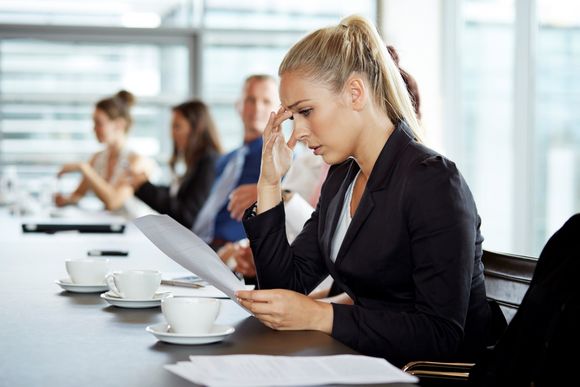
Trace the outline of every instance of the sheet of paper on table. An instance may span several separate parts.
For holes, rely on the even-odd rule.
[[[387,383],[417,383],[418,379],[414,376],[407,374],[383,359],[359,355],[340,355],[303,357],[252,355],[226,355],[222,356],[191,356],[189,361],[179,362],[175,364],[164,366],[168,370],[194,383],[212,387],[238,386],[243,387],[316,385],[323,384],[364,384]]]

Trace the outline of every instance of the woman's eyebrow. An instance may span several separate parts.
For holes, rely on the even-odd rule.
[[[302,99],[304,100],[300,100],[287,107],[286,109],[289,110],[293,109],[295,107],[299,104],[303,102],[309,101],[309,99]]]

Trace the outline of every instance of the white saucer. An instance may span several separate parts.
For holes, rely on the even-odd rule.
[[[190,345],[207,344],[221,341],[235,331],[235,328],[231,326],[215,324],[210,332],[206,334],[191,335],[185,334],[180,334],[169,332],[169,325],[166,323],[160,323],[146,327],[146,331],[154,335],[157,339],[168,343]]]
[[[54,282],[65,290],[72,292],[81,293],[101,293],[110,289],[106,283],[89,285],[83,284],[78,284],[72,283],[71,279],[61,279]]]
[[[111,292],[107,292],[100,295],[100,297],[108,302],[112,305],[119,307],[126,308],[148,308],[159,307],[161,304],[161,299],[166,296],[172,293],[168,292],[162,292],[156,293],[152,299],[124,299],[111,294]]]

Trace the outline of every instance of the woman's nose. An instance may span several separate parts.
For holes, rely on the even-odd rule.
[[[293,128],[289,142],[289,144],[293,144],[294,145],[298,142],[302,142],[306,145],[308,134],[309,136],[309,131],[302,125],[296,120],[293,121]]]

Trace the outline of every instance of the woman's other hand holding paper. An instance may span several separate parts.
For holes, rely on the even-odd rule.
[[[237,291],[236,295],[241,304],[250,311],[263,323],[270,328],[278,330],[316,330],[324,332],[328,334],[332,333],[333,319],[333,308],[331,304],[317,301],[299,293],[287,290],[279,289],[267,290]]]

